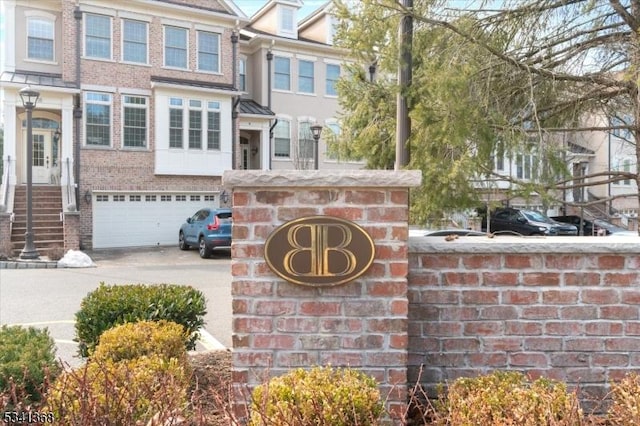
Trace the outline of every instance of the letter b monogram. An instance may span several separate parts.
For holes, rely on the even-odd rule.
[[[351,274],[356,267],[356,256],[347,248],[352,240],[352,232],[348,227],[342,224],[300,224],[290,228],[287,237],[289,244],[292,249],[287,252],[284,259],[284,266],[293,276],[334,276],[338,277]],[[308,270],[297,270],[296,263],[309,265]],[[296,256],[303,256],[307,262],[296,262]]]

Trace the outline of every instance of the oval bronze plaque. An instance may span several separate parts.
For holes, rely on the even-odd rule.
[[[339,285],[355,279],[365,273],[373,262],[375,251],[374,243],[369,234],[360,226],[347,220],[328,216],[308,216],[288,222],[275,229],[268,237],[265,244],[265,260],[272,271],[282,278],[296,284],[318,287]]]

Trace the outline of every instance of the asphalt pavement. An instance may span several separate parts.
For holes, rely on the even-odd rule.
[[[21,269],[0,269],[0,324],[31,326],[48,329],[56,343],[58,358],[73,367],[80,365],[85,361],[77,357],[77,346],[74,340],[74,316],[80,307],[81,300],[103,282],[110,285],[123,284],[170,284],[191,285],[204,293],[207,303],[206,322],[197,351],[231,348],[231,288],[230,253],[228,249],[216,250],[211,259],[201,259],[196,250],[182,251],[173,246],[148,248],[134,248],[85,251],[96,266],[85,268]]]

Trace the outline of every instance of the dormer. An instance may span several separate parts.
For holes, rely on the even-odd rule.
[[[298,39],[297,13],[303,4],[302,0],[269,0],[251,19],[251,27],[277,36],[294,39]]]
[[[316,10],[304,19],[298,26],[299,37],[321,43],[332,45],[336,27],[336,18],[331,14],[332,5],[330,1],[328,2]]]

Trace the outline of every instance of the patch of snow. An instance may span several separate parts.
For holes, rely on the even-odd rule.
[[[57,266],[60,267],[74,268],[91,267],[95,267],[96,265],[88,255],[80,251],[72,250],[68,250],[64,257],[59,260]]]

